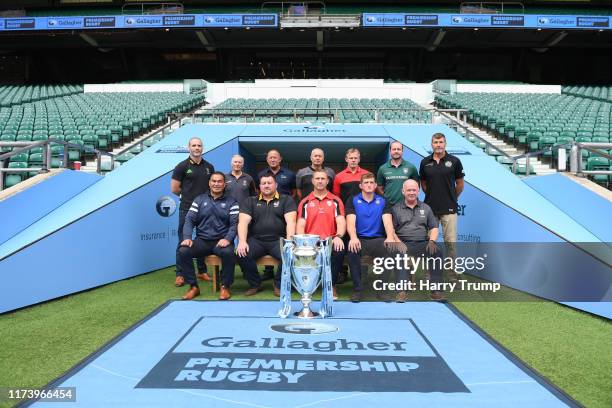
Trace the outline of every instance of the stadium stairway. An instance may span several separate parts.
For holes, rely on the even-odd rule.
[[[527,153],[525,149],[520,149],[503,141],[485,130],[474,126],[468,122],[460,121],[460,122],[469,131],[498,148],[509,156],[514,157]],[[543,175],[556,173],[556,170],[545,164],[537,157],[530,157],[529,163],[531,168],[530,173],[535,173],[535,175]],[[517,160],[519,168],[519,176],[526,167],[526,158],[522,158]],[[419,105],[426,109],[435,109],[439,108],[432,104],[421,104]],[[488,153],[485,147],[480,147],[487,153]]]
[[[518,149],[512,145],[508,144],[492,135],[486,131],[468,124],[466,124],[468,129],[479,137],[495,146],[505,153],[512,157],[518,156],[526,153],[525,149]],[[530,157],[529,163],[536,175],[542,175],[556,173],[556,170],[552,168],[547,164],[542,163],[540,159],[536,157]],[[526,158],[517,159],[518,166],[526,166]]]

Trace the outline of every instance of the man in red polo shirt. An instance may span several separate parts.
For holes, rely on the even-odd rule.
[[[351,148],[346,151],[345,160],[348,167],[336,175],[333,184],[333,194],[341,198],[342,202],[345,203],[353,196],[359,194],[361,191],[359,186],[361,181],[361,176],[369,172],[359,166],[360,160],[360,151],[355,148]]]
[[[312,182],[314,190],[299,203],[298,208],[298,219],[296,229],[296,234],[312,234],[319,235],[322,240],[333,236],[332,244],[331,269],[334,300],[337,299],[336,288],[336,283],[340,270],[341,272],[345,249],[343,238],[346,231],[346,222],[343,201],[338,197],[327,190],[328,180],[328,174],[323,170],[314,170],[312,177]]]

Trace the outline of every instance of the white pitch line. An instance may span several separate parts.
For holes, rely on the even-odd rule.
[[[359,396],[366,395],[369,393],[355,393],[357,394],[352,394],[335,398],[321,400],[309,403],[296,406],[292,407],[295,408],[301,408],[316,405],[323,402],[327,402],[345,399],[354,397]]]
[[[481,385],[485,385],[504,384],[511,384],[530,383],[536,383],[536,381],[530,380],[522,380],[520,381],[507,381],[493,382],[489,382],[475,383],[465,384],[466,386]]]
[[[181,392],[202,397],[205,397],[225,402],[232,403],[240,405],[244,405],[259,408],[271,408],[271,407],[255,404],[227,399],[208,394],[199,393],[194,391],[182,389],[172,389],[175,391]],[[138,381],[141,379],[130,377],[114,372],[103,367],[95,364],[91,364],[91,366],[100,370],[108,373],[115,376],[127,379],[134,381]]]

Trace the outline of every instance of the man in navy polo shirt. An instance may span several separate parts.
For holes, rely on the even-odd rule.
[[[359,186],[362,191],[348,200],[346,206],[347,231],[350,238],[348,245],[348,259],[354,286],[351,301],[358,302],[362,299],[361,269],[361,256],[382,257],[388,256],[386,246],[394,243],[395,236],[390,206],[387,200],[374,192],[377,187],[375,176],[369,172],[362,175]]]
[[[258,179],[265,175],[270,174],[274,175],[277,185],[277,191],[281,194],[288,195],[294,197],[296,196],[296,177],[294,172],[285,167],[281,167],[282,157],[278,150],[272,149],[267,152],[266,157],[267,167],[258,173]]]

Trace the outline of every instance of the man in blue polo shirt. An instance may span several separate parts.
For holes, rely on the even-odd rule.
[[[358,302],[362,299],[361,269],[361,256],[382,257],[388,256],[386,246],[395,243],[395,236],[390,206],[385,198],[375,193],[377,186],[374,174],[368,172],[362,175],[359,185],[361,192],[348,200],[346,204],[347,231],[350,238],[348,245],[348,259],[354,286],[351,301]]]

